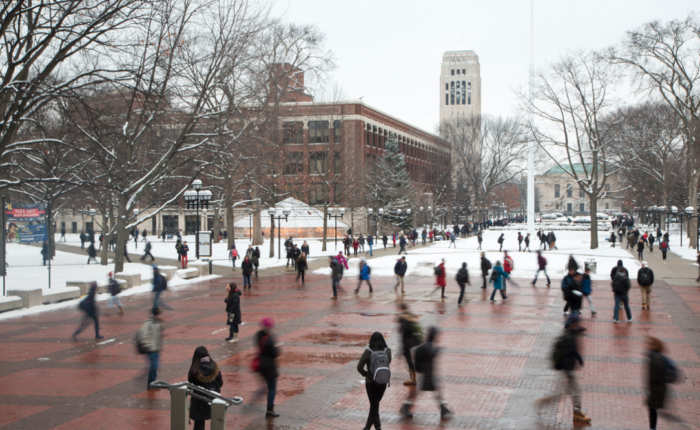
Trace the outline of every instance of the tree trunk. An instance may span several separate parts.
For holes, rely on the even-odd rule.
[[[227,246],[229,250],[235,243],[235,232],[234,221],[233,208],[230,202],[226,206],[226,230],[228,235],[228,239],[229,243],[228,242]]]
[[[261,222],[261,214],[259,204],[257,201],[255,204],[255,211],[253,214],[253,241],[252,246],[262,246],[263,242]]]
[[[103,240],[101,245],[100,258],[100,265],[108,265],[108,258],[109,240],[106,233],[110,231],[109,227],[109,223],[110,215],[109,213],[103,215],[102,230],[102,234],[104,235]]]
[[[221,229],[220,225],[220,221],[221,207],[217,206],[214,210],[213,231],[214,229],[213,236],[213,243],[220,243],[221,241],[219,234],[219,233]]]
[[[688,188],[689,195],[688,199],[690,207],[697,208],[698,206],[698,180],[700,177],[700,170],[694,166],[692,168],[691,179]],[[698,249],[697,237],[698,225],[698,220],[697,216],[690,217],[688,224],[689,238],[690,246],[695,249]],[[697,211],[693,215],[700,215]],[[695,160],[695,157],[691,158]]]
[[[322,247],[322,251],[325,252],[327,248],[327,228],[328,220],[327,211],[328,205],[324,202],[323,212],[322,217],[323,215],[323,230]]]
[[[124,268],[124,252],[126,244],[127,235],[126,228],[127,217],[128,215],[126,210],[127,204],[127,200],[124,196],[120,196],[119,202],[116,231],[116,243],[114,265],[114,274],[123,272]]]
[[[596,249],[599,247],[598,240],[598,232],[597,205],[597,193],[590,195],[590,208],[591,230],[591,242],[590,249]]]
[[[270,234],[270,248],[269,257],[272,258],[275,256],[274,251],[274,240],[275,222],[274,218],[271,219]]]

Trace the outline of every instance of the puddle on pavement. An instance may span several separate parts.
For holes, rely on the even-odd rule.
[[[372,332],[360,333],[347,333],[333,330],[329,330],[316,334],[309,334],[303,337],[303,340],[311,343],[330,344],[339,344],[342,346],[350,346],[357,347],[366,346],[368,343]],[[388,337],[385,333],[384,337]]]

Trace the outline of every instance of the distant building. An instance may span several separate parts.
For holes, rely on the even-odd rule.
[[[574,183],[573,178],[559,166],[554,166],[541,175],[535,175],[535,192],[539,205],[539,213],[559,212],[567,215],[590,215],[590,201],[580,186]],[[605,213],[620,212],[622,207],[622,199],[617,197],[617,193],[620,189],[620,175],[614,175],[607,178],[605,189],[606,195],[598,201],[598,213]],[[577,163],[572,165],[575,172],[583,174],[584,170],[583,164]]]
[[[468,117],[479,118],[481,114],[481,83],[479,58],[472,49],[462,51],[447,51],[443,55],[440,78],[440,122],[446,119],[458,117]]]

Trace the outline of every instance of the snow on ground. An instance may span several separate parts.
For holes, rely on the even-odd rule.
[[[689,246],[690,242],[687,231],[687,224],[684,223],[682,242],[684,243],[681,247],[680,225],[676,223],[677,224],[670,224],[669,237],[669,248],[670,252],[677,255],[682,258],[687,260],[696,261],[697,257],[697,251]],[[647,226],[643,225],[639,227],[643,231],[655,231],[654,226]],[[658,246],[658,242],[655,242],[655,250]],[[667,231],[663,228],[661,232],[665,233]]]
[[[274,245],[275,257],[269,258],[270,240],[265,238],[263,246],[259,246],[261,255],[260,262],[260,269],[285,265],[287,260],[284,245],[286,238],[282,238],[282,247],[278,247],[276,238]],[[329,239],[327,243],[327,251],[322,251],[322,241],[317,238],[293,238],[293,242],[300,247],[306,239],[310,249],[310,261],[322,257],[335,254],[344,249],[339,237],[336,252],[333,240]],[[155,258],[177,259],[177,254],[175,248],[176,240],[168,240],[164,242],[154,236],[149,236],[152,246],[151,252]],[[221,266],[231,266],[232,264],[228,257],[230,246],[228,242],[213,244],[212,256],[213,264]],[[195,261],[195,235],[183,236],[183,241],[187,241],[189,248],[188,258],[190,262]],[[127,248],[130,254],[144,254],[145,244],[140,237],[138,245],[135,245],[133,240],[128,243]],[[244,255],[250,243],[248,239],[237,239],[235,243],[240,256]],[[67,245],[80,246],[79,234],[66,234]],[[235,265],[239,268],[243,258],[239,257]],[[281,248],[281,258],[277,251]],[[56,241],[61,236],[57,234]],[[88,260],[86,255],[84,260]]]
[[[590,232],[572,231],[556,232],[558,250],[547,251],[543,253],[548,262],[547,271],[550,277],[562,278],[570,254],[572,253],[582,268],[585,260],[594,259],[597,264],[597,274],[593,274],[592,278],[598,280],[609,279],[609,273],[621,258],[625,267],[629,270],[631,279],[635,279],[637,271],[642,266],[631,254],[622,248],[611,248],[609,243],[605,241],[606,232],[599,232],[599,249],[590,250]],[[456,240],[457,249],[449,248],[450,242],[439,242],[423,247],[419,245],[408,249],[407,263],[408,267],[407,276],[434,276],[432,266],[424,266],[419,263],[439,263],[443,257],[446,262],[447,276],[453,278],[463,262],[467,262],[472,283],[480,283],[480,252],[477,237]],[[501,233],[505,234],[504,249],[508,251],[514,261],[513,278],[533,278],[537,268],[536,252],[539,241],[536,236],[531,243],[532,252],[518,252],[517,232],[486,231],[483,235],[484,240],[482,246],[487,258],[494,264],[498,260],[503,261],[503,253],[499,251],[497,240]],[[393,269],[398,256],[386,256],[373,259],[369,262],[374,276],[394,276]],[[345,273],[349,275],[358,275],[357,268],[359,264],[359,258],[350,258],[349,263],[350,269]],[[313,272],[320,274],[330,274],[330,268],[322,268]],[[399,247],[395,249],[398,254]]]

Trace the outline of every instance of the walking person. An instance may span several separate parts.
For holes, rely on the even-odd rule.
[[[538,236],[540,239],[540,246],[544,249],[542,250],[547,250],[547,235],[541,230],[539,231],[538,232]]]
[[[125,242],[124,247],[124,258],[127,262],[131,263],[131,261],[128,254],[127,249],[127,245]]]
[[[594,308],[593,302],[591,297],[592,293],[592,284],[590,274],[591,271],[589,267],[586,267],[583,274],[582,279],[582,290],[583,295],[586,299],[588,301],[592,316],[595,316],[597,313]]]
[[[394,267],[394,273],[396,276],[396,283],[394,287],[395,294],[400,284],[401,290],[401,296],[405,295],[404,286],[404,277],[406,273],[407,269],[406,257],[402,256],[396,263]]]
[[[186,269],[187,268],[188,258],[188,254],[189,248],[187,244],[187,241],[185,241],[181,244],[179,252],[180,251],[182,269]]]
[[[66,236],[65,238],[66,230],[65,226],[62,226],[60,230],[61,237],[60,235],[59,241],[63,241],[66,242]]]
[[[461,267],[458,271],[456,275],[456,280],[460,288],[460,294],[458,300],[458,306],[461,307],[465,291],[466,285],[467,284],[471,285],[469,279],[469,274],[467,268],[467,263],[463,262]]]
[[[356,296],[358,294],[363,281],[367,281],[366,282],[369,288],[370,296],[373,292],[372,286],[370,280],[370,276],[371,270],[365,259],[362,259],[360,263],[359,271],[360,269],[359,280],[358,285],[355,291]]]
[[[370,407],[366,425],[363,430],[370,430],[373,424],[376,430],[381,430],[381,425],[379,411],[379,406],[387,387],[390,376],[389,366],[392,359],[391,349],[389,349],[383,336],[380,332],[375,332],[371,335],[368,347],[365,349],[357,365],[357,370],[365,379],[365,385]]]
[[[245,291],[246,285],[249,292],[251,289],[251,277],[253,270],[253,265],[247,255],[241,264],[244,286]]]
[[[585,329],[579,326],[579,316],[574,314],[569,317],[562,336],[556,341],[552,355],[554,368],[561,371],[566,381],[566,386],[567,392],[571,395],[573,406],[573,422],[578,423],[590,423],[591,419],[582,411],[581,390],[576,378],[576,367],[578,362],[583,367],[583,358],[579,352],[578,343],[578,339]],[[560,400],[560,396],[550,396],[537,401],[540,408],[549,403]]]
[[[549,243],[549,248],[550,250],[555,249],[559,250],[558,249],[556,246],[556,236],[552,230],[547,236],[547,239]]]
[[[99,334],[99,329],[98,310],[96,304],[96,300],[95,296],[97,291],[97,282],[92,282],[87,295],[79,302],[79,309],[84,313],[80,325],[72,335],[72,340],[77,342],[77,335],[81,333],[86,328],[89,323],[89,319],[94,320],[95,335],[95,339],[103,339],[104,337]]]
[[[255,337],[259,352],[259,372],[265,381],[267,388],[267,410],[264,418],[274,418],[279,416],[274,410],[274,405],[277,389],[277,379],[279,375],[276,360],[280,353],[280,349],[273,336],[272,331],[274,327],[274,320],[269,317],[265,317],[260,321],[261,329],[257,332]]]
[[[407,254],[405,247],[406,247],[407,241],[404,235],[402,234],[399,239],[400,250],[398,254],[399,255],[401,255],[402,251],[405,254]],[[394,242],[394,246],[395,248],[395,244]]]
[[[494,284],[494,289],[491,296],[490,301],[495,303],[495,297],[496,291],[500,291],[501,296],[503,301],[507,300],[507,297],[504,292],[503,287],[503,279],[509,279],[508,275],[504,271],[500,261],[496,261],[494,266],[492,272],[489,282]]]
[[[455,250],[456,248],[456,235],[452,234],[451,236],[450,234],[450,245],[447,247],[449,248],[453,246],[454,245]]]
[[[481,231],[479,231],[477,235],[478,247],[477,249],[480,250],[482,249],[482,245],[483,239]]]
[[[583,293],[582,292],[582,279],[581,274],[577,272],[573,267],[569,267],[567,276],[562,280],[561,287],[564,299],[566,303],[564,310],[564,315],[575,314],[580,314]]]
[[[359,243],[359,240],[356,238],[354,238],[352,242],[352,246],[355,258],[356,257],[358,256]]]
[[[310,255],[310,248],[307,242],[305,241],[304,241],[301,247],[301,252],[308,258]]]
[[[236,266],[236,261],[239,255],[237,250],[235,244],[233,244],[230,250],[230,254],[229,257],[232,261],[232,270],[236,271],[235,270]]]
[[[386,249],[388,241],[388,238],[385,233],[382,237],[382,240],[384,249]]]
[[[643,253],[645,246],[645,241],[640,239],[637,243],[637,247],[638,259],[641,260],[643,259]]]
[[[501,234],[497,241],[498,241],[499,247],[499,252],[503,251],[502,250],[503,245],[504,241],[504,235],[502,232]]]
[[[97,263],[96,256],[96,251],[95,247],[93,243],[90,243],[90,244],[87,249],[88,257],[87,264],[90,264],[90,261],[93,260]]]
[[[142,242],[146,242],[147,240],[147,229],[144,229],[142,233]]]
[[[662,254],[662,259],[665,260],[666,260],[668,249],[669,251],[669,246],[668,242],[664,240],[659,243],[659,249],[661,250]]]
[[[224,340],[234,343],[239,342],[239,326],[242,320],[240,302],[242,293],[233,281],[226,286],[227,296],[225,299],[227,316],[227,325],[229,325],[229,337]]]
[[[647,337],[646,342],[648,361],[648,365],[646,387],[648,396],[646,402],[649,412],[650,430],[657,430],[657,424],[659,411],[665,407],[665,401],[668,391],[667,384],[674,382],[678,379],[678,370],[674,362],[663,354],[664,348],[663,344],[659,339],[652,337]],[[680,423],[683,421],[668,412],[662,414],[671,423]]]
[[[200,346],[195,349],[188,375],[188,382],[214,392],[220,393],[223,383],[223,379],[218,365],[210,355],[206,347]],[[205,422],[211,419],[211,404],[207,401],[191,396],[189,410],[189,419],[194,421],[194,425],[193,430],[205,430]]]
[[[611,244],[611,247],[615,248],[616,238],[616,236],[614,232],[611,232],[610,240]]]
[[[159,272],[158,268],[154,264],[153,269],[153,284],[154,300],[152,309],[154,310],[158,309],[162,307],[166,309],[174,309],[161,300],[161,296],[163,292],[167,289],[167,281],[163,275]]]
[[[180,238],[178,236],[175,246],[178,261],[181,261],[181,254],[180,249],[182,245],[182,242]]]
[[[517,237],[519,248],[519,252],[522,252],[521,246],[522,248],[522,243],[524,239],[521,233],[522,232],[518,232],[518,236]]]
[[[637,277],[637,282],[639,286],[641,292],[642,310],[646,309],[650,311],[650,305],[652,286],[654,282],[654,275],[653,270],[648,267],[648,263],[646,261],[642,261],[642,267],[638,270]]]
[[[87,237],[83,231],[82,230],[79,236],[79,237],[81,244],[81,249],[84,249],[84,245]]]
[[[482,289],[486,289],[488,272],[492,267],[492,265],[490,261],[485,257],[485,253],[481,251],[481,255],[480,266],[482,274],[483,282]]]
[[[401,334],[402,346],[402,352],[407,364],[410,378],[402,383],[406,386],[416,385],[416,372],[411,352],[411,349],[417,346],[422,342],[421,329],[418,320],[418,316],[410,312],[406,303],[401,303],[400,308],[401,312],[398,317],[399,327],[399,333]]]
[[[147,381],[147,389],[154,389],[149,385],[157,379],[157,372],[159,365],[159,356],[163,346],[163,336],[162,334],[164,327],[161,317],[161,309],[154,309],[151,314],[148,320],[146,320],[137,333],[136,342],[137,348],[139,352],[148,356],[149,362],[149,369]]]
[[[435,377],[437,372],[436,365],[439,352],[438,343],[438,329],[432,325],[428,330],[425,343],[416,349],[416,369],[421,375],[420,391],[435,392],[435,399],[439,407],[441,418],[445,418],[451,414],[442,397]],[[410,410],[418,394],[418,390],[409,390],[409,395],[401,408],[400,413],[407,418],[414,417]]]
[[[299,270],[298,269],[297,263],[301,255],[301,251],[297,245],[295,244],[292,251],[293,255],[293,266],[295,270]]]
[[[431,292],[431,295],[439,289],[441,290],[441,299],[445,300],[446,274],[445,263],[445,259],[443,258],[438,266],[436,266],[434,271],[436,278],[436,283],[437,287]]]
[[[40,252],[42,256],[43,267],[44,265],[45,267],[47,263],[50,259],[50,253],[48,241],[44,241],[42,245],[42,248]],[[88,259],[88,263],[89,265],[89,261]]]
[[[298,275],[297,273],[296,281],[298,281],[300,277],[303,285],[305,284],[305,271],[307,270],[308,266],[306,253],[302,252],[297,261],[297,267]]]
[[[258,276],[258,270],[259,266],[260,252],[259,247],[256,247],[252,253],[250,259],[253,265],[255,273],[256,279]]]
[[[524,240],[525,246],[525,247],[523,250],[523,251],[528,250],[526,251],[531,252],[530,247],[530,235],[531,234],[527,233]]]
[[[647,241],[648,241],[649,249],[650,252],[653,253],[653,245],[655,241],[655,238],[653,232],[649,234]]]
[[[510,275],[514,268],[514,263],[512,257],[510,257],[507,250],[504,251],[504,256],[503,267],[504,271],[508,276],[510,279]],[[503,288],[504,294],[506,291],[506,283],[504,278],[503,284]]]
[[[337,300],[337,291],[338,283],[340,279],[341,275],[341,265],[339,261],[334,256],[330,256],[330,262],[332,285],[333,295],[330,300]]]
[[[142,260],[140,261],[145,261],[146,257],[149,256],[151,257],[151,261],[154,261],[155,259],[151,252],[152,246],[152,245],[150,241],[147,241],[145,246],[145,250],[143,255],[140,259]]]
[[[108,277],[108,289],[110,296],[107,306],[107,315],[113,305],[119,309],[119,313],[122,314],[124,313],[121,301],[120,302],[119,296],[121,289],[118,282],[113,278],[113,272],[109,272]]]
[[[531,286],[535,287],[537,280],[540,271],[544,272],[547,282],[546,286],[549,288],[551,283],[550,279],[546,271],[547,261],[544,256],[542,256],[541,252],[538,248],[537,253],[537,258],[538,268]]]
[[[633,318],[629,304],[628,294],[630,287],[630,281],[628,275],[627,269],[621,266],[617,268],[612,284],[612,289],[614,293],[614,297],[615,301],[613,322],[618,324],[620,305],[621,302],[624,306],[628,320],[628,322],[632,322]]]

